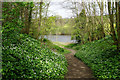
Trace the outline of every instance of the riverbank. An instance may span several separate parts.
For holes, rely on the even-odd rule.
[[[44,39],[43,41],[43,45],[45,42],[46,47],[47,47],[54,51],[55,52],[57,52],[59,54],[64,54],[62,55],[70,53],[71,51],[68,50],[63,48],[65,45],[66,44],[67,45],[69,43],[56,42],[51,42],[50,40]]]
[[[72,42],[54,42],[52,43],[61,47],[64,47],[70,44],[72,44]]]

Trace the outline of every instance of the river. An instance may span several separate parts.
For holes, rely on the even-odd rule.
[[[71,43],[75,43],[77,41],[75,40],[71,40],[71,35],[46,35],[43,37],[53,42],[58,42]]]

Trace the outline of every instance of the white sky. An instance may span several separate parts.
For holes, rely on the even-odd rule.
[[[63,8],[63,2],[67,0],[51,0],[50,7],[49,7],[49,10],[50,11],[49,14],[51,16],[51,15],[59,15],[62,16],[62,18],[71,18],[73,16],[72,10],[66,8]],[[104,8],[104,16],[105,14],[109,13],[107,12],[107,9]],[[86,0],[86,2],[89,2],[89,1],[94,1],[94,0]],[[98,1],[102,1],[104,2],[108,0],[98,0]],[[81,2],[81,0],[72,0],[72,1],[80,1]],[[97,14],[99,15],[99,8],[98,8],[98,11],[97,11],[98,13]],[[69,3],[66,4],[67,6]],[[95,2],[97,1],[95,0]],[[85,0],[84,0],[85,1]],[[113,1],[114,1],[114,0]]]
[[[50,13],[48,14],[53,15],[59,15],[63,17],[61,18],[68,18],[72,17],[72,10],[70,10],[63,8],[62,4],[60,3],[62,2],[51,2],[49,9]]]

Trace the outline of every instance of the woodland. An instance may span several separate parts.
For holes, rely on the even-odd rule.
[[[97,0],[94,2],[77,2],[70,0],[66,0],[61,4],[64,8],[72,10],[72,12],[73,16],[69,18],[62,18],[62,16],[58,15],[49,15],[49,9],[51,2],[52,1],[30,2],[2,2],[2,17],[0,21],[2,21],[2,27],[1,31],[2,39],[1,47],[2,53],[2,60],[1,65],[2,63],[2,69],[0,69],[0,71],[2,75],[2,79],[30,79],[28,78],[37,79],[56,79],[56,80],[60,79],[60,80],[65,78],[65,74],[69,71],[67,67],[69,66],[68,61],[65,56],[67,54],[68,56],[70,52],[71,51],[65,48],[68,48],[76,51],[74,57],[80,60],[86,64],[92,71],[95,79],[119,79],[120,77],[120,2],[116,2],[113,0],[100,2]],[[71,35],[71,39],[74,39],[78,42],[66,45],[58,44],[57,45],[53,42],[44,38],[44,35]]]

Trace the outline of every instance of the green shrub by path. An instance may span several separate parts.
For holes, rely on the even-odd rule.
[[[43,79],[46,78],[64,78],[64,75],[67,71],[67,62],[64,56],[65,55],[58,54],[53,52],[48,48],[40,43],[39,41],[32,38],[26,35],[21,34],[19,37],[19,39],[14,41],[10,43],[11,39],[7,40],[9,39],[6,40],[4,36],[4,40],[3,42],[2,59],[2,75],[3,79],[8,79],[25,78]],[[8,42],[9,44],[9,45],[7,44]]]
[[[87,43],[83,45],[79,46],[79,51],[74,55],[81,60],[86,64],[92,69],[94,74],[96,78],[101,78],[99,79],[106,78],[112,78],[117,79],[115,78],[120,78],[120,56],[117,52],[115,46],[112,46],[108,43],[112,43],[112,40],[109,38],[105,39],[107,40],[102,39],[102,40],[95,41],[90,43]]]

